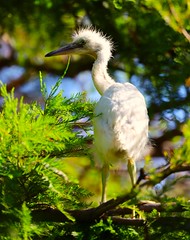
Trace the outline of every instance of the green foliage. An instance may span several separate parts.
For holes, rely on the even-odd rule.
[[[146,0],[149,6],[153,7],[160,13],[162,17],[166,22],[169,25],[176,31],[184,35],[185,39],[186,37],[189,42],[190,40],[190,35],[189,35],[187,30],[189,30],[190,26],[188,21],[187,20],[189,17],[189,12],[190,8],[189,3],[187,0],[173,1],[167,0],[157,1],[157,2],[150,0]]]
[[[173,167],[177,165],[183,165],[181,164],[189,165],[190,163],[190,159],[186,156],[189,156],[190,152],[190,120],[189,119],[184,125],[182,129],[183,133],[183,138],[178,138],[177,141],[178,139],[177,143],[179,147],[174,150],[174,154],[170,160],[173,166]]]
[[[181,175],[177,178],[166,182],[160,194],[156,195],[151,188],[142,191],[136,199],[131,201],[132,205],[137,203],[139,199],[152,199],[168,205],[164,212],[154,210],[150,213],[144,213],[147,225],[139,227],[130,227],[115,223],[111,219],[85,224],[77,224],[66,209],[80,209],[88,206],[85,200],[90,196],[89,192],[78,184],[78,179],[74,179],[73,174],[69,175],[65,166],[65,157],[90,156],[88,142],[92,143],[91,127],[85,122],[85,118],[91,119],[93,115],[93,103],[86,102],[85,94],[79,94],[69,99],[62,97],[62,92],[57,91],[62,79],[61,77],[48,95],[41,76],[41,92],[45,102],[43,107],[36,103],[26,105],[23,98],[19,99],[14,97],[14,91],[9,92],[4,85],[1,85],[1,95],[3,99],[3,105],[0,116],[0,239],[10,240],[15,239],[113,239],[162,239],[189,239],[189,204],[185,198],[176,198],[183,184],[182,180],[188,175]],[[76,2],[65,0],[45,0],[21,1],[19,6],[15,0],[5,1],[1,2],[0,12],[1,16],[0,32],[2,36],[2,40],[15,50],[9,60],[2,57],[1,67],[16,64],[25,67],[27,72],[41,69],[60,74],[65,58],[60,58],[44,61],[44,54],[58,45],[63,41],[68,42],[74,29],[88,20],[93,25],[112,37],[116,45],[116,54],[114,62],[109,63],[112,72],[119,70],[133,83],[137,84],[147,97],[150,119],[158,122],[151,127],[156,132],[163,134],[159,140],[158,150],[163,144],[173,137],[168,130],[173,130],[178,133],[174,143],[175,150],[165,154],[168,164],[177,171],[182,167],[189,167],[190,139],[189,103],[190,82],[189,75],[190,64],[189,37],[189,1],[185,0],[174,1],[170,0],[155,1],[151,0],[110,0],[102,1],[96,0]],[[35,222],[31,214],[36,210],[49,209],[57,209],[64,214],[72,222],[42,222],[38,218]],[[73,77],[81,71],[90,67],[82,58],[79,64],[73,64],[73,68],[69,75]],[[163,173],[158,174],[156,169],[149,169],[150,179],[157,184]],[[171,212],[174,204],[185,207],[186,212]],[[110,196],[116,196],[115,188],[117,182],[113,177]],[[182,129],[183,137],[177,136]],[[86,133],[85,137],[81,135],[82,130]],[[175,186],[181,183],[180,187],[176,190]],[[98,178],[96,174],[92,179]],[[86,182],[90,185],[87,178]]]
[[[59,234],[66,239],[89,240],[97,240],[102,239],[109,240],[124,240],[122,239],[131,240],[137,240],[135,239],[143,240],[143,229],[144,228],[140,229],[141,228],[135,229],[131,227],[121,226],[113,223],[111,219],[109,219],[104,221],[100,220],[100,221],[90,225],[86,224],[82,225],[83,224],[79,224],[67,225],[69,224],[64,225],[64,228],[65,232],[62,231],[62,234],[63,235]],[[57,229],[59,231],[61,231],[61,230],[58,226]]]
[[[61,78],[54,87],[45,101],[45,106],[43,110],[37,103],[29,104],[24,103],[22,97],[20,100],[14,97],[14,90],[8,93],[5,85],[1,85],[1,94],[4,100],[3,104],[3,108],[0,114],[0,138],[1,142],[0,151],[0,201],[1,217],[6,221],[1,221],[0,226],[1,232],[7,232],[9,236],[16,235],[15,239],[31,239],[32,234],[40,234],[40,228],[35,228],[31,221],[30,210],[36,208],[43,208],[43,206],[55,207],[64,213],[64,209],[73,209],[87,206],[83,200],[91,194],[82,188],[76,183],[70,181],[68,176],[64,172],[64,157],[69,155],[65,153],[73,152],[77,149],[79,153],[86,146],[84,137],[80,137],[77,131],[73,132],[73,124],[82,117],[92,116],[92,104],[84,102],[84,96],[79,95],[71,99],[64,99],[61,92],[56,95],[54,95],[60,83]],[[43,90],[45,93],[45,87],[43,84]],[[13,222],[10,226],[7,222]]]
[[[0,138],[1,142],[0,151],[0,213],[1,219],[0,223],[1,239],[9,240],[14,239],[54,239],[58,238],[75,239],[87,239],[91,240],[102,239],[144,239],[147,233],[156,239],[167,239],[167,237],[186,239],[189,233],[183,225],[183,220],[180,220],[181,228],[172,233],[171,228],[167,226],[157,223],[157,219],[160,213],[155,210],[151,213],[143,213],[137,209],[137,213],[141,214],[146,219],[148,226],[148,233],[147,232],[147,226],[133,227],[117,224],[110,218],[104,221],[102,220],[83,225],[77,223],[67,210],[77,210],[85,208],[89,206],[84,200],[92,195],[85,189],[80,186],[77,181],[72,181],[73,177],[66,174],[66,170],[64,166],[65,157],[72,156],[80,156],[88,154],[88,146],[87,142],[93,137],[88,133],[86,138],[80,134],[80,130],[88,132],[89,126],[81,125],[80,119],[85,118],[91,119],[93,116],[93,104],[85,101],[85,95],[81,94],[68,99],[64,98],[61,92],[56,92],[63,78],[59,79],[48,96],[46,88],[40,76],[42,93],[45,99],[45,103],[43,107],[36,103],[28,104],[24,103],[23,98],[19,99],[15,98],[13,89],[9,94],[5,85],[1,84],[1,94],[3,98],[3,106],[0,115]],[[161,217],[166,218],[173,207],[173,203],[180,206],[184,206],[187,212],[173,214],[176,218],[180,217],[189,219],[189,205],[184,198],[172,198],[165,195],[171,185],[176,184],[177,180],[172,183],[166,184],[165,190],[157,198],[163,205],[167,204],[168,208],[166,212],[161,213]],[[44,209],[56,209],[63,213],[69,221],[64,222],[66,223],[53,221],[48,222],[41,222],[37,215],[33,220],[33,211],[38,211]],[[188,162],[181,156],[186,156],[189,151],[189,122],[183,127],[186,143],[182,147],[175,151],[171,159],[171,166],[180,166]],[[133,208],[128,202],[122,206]],[[138,201],[138,199],[132,199],[132,203]]]
[[[21,239],[26,240],[31,239],[31,237],[37,234],[38,235],[42,234],[42,229],[36,225],[32,223],[31,214],[31,212],[29,208],[27,207],[25,202],[24,202],[20,211],[18,209],[18,215],[17,213],[19,220],[20,218],[20,222],[14,225],[17,226],[20,230],[19,235]]]
[[[106,220],[108,221],[103,222],[102,220],[96,224],[91,227],[91,238],[89,238],[93,240],[104,239],[115,239],[120,240],[124,239],[129,240],[127,239],[133,240],[137,239],[141,240],[142,239],[135,229],[128,227],[123,228],[113,224],[111,219]]]

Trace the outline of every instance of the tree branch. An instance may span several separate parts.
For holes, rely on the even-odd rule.
[[[118,202],[113,199],[97,207],[83,210],[68,210],[67,212],[79,223],[92,223],[96,220],[101,219],[99,218],[106,219],[111,216],[115,222],[120,223],[127,225],[132,225],[137,226],[145,224],[145,219],[134,219],[123,217],[116,217],[119,216],[124,216],[132,214],[132,209],[124,207],[125,208],[109,209],[113,206],[112,204]],[[159,203],[147,201],[141,201],[137,204],[138,210],[148,213],[152,212],[155,208],[159,212],[183,212],[187,210],[185,206],[175,202],[171,203]],[[65,222],[70,222],[71,220],[63,213],[56,209],[51,208],[32,210],[32,217],[34,221],[44,221]],[[109,208],[108,212],[105,208]],[[190,202],[186,203],[190,204]]]
[[[154,175],[147,177],[147,181],[146,179],[145,182],[140,185],[140,187],[143,187],[148,185],[153,186],[159,183],[170,175],[174,173],[188,171],[190,171],[190,165],[180,165],[172,166],[169,164],[167,165],[162,167],[155,171]]]
[[[77,221],[75,222],[84,223],[92,223],[96,221],[94,220],[104,219],[110,216],[123,216],[127,214],[131,214],[132,210],[128,208],[116,208],[121,204],[136,197],[141,187],[149,185],[154,185],[158,183],[167,177],[171,174],[177,172],[186,171],[190,171],[190,166],[186,165],[172,167],[169,165],[167,165],[162,168],[157,170],[156,174],[157,174],[156,178],[148,177],[150,178],[140,185],[136,185],[131,191],[122,196],[118,196],[117,198],[110,200],[98,206],[98,207],[81,210],[64,210],[71,216]],[[56,209],[48,208],[43,209],[32,210],[32,216],[34,221],[46,221],[65,222],[72,221],[68,218],[67,214],[63,214],[63,213]],[[136,205],[140,211],[143,211],[148,213],[155,209],[159,212],[182,212],[186,210],[184,206],[176,203],[172,203],[166,204],[151,202],[140,202]],[[124,222],[129,224],[140,225],[144,224],[144,220],[136,221],[127,220],[114,218],[116,222]]]

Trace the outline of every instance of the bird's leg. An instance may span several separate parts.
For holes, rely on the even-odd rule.
[[[129,158],[128,161],[128,171],[131,179],[132,185],[132,187],[134,187],[136,183],[136,166],[133,160],[134,159]]]
[[[136,183],[136,165],[133,159],[129,158],[128,161],[128,171],[131,179],[132,185],[132,187],[134,187]],[[135,207],[132,211],[132,218],[135,218]]]
[[[106,201],[106,192],[107,180],[109,176],[109,164],[105,163],[102,168],[102,192],[101,203],[102,203]]]

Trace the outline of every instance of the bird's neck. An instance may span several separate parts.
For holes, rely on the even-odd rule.
[[[114,81],[109,75],[107,71],[107,66],[109,59],[109,57],[106,58],[101,52],[97,57],[93,65],[92,72],[92,76],[94,84],[97,90],[100,94],[101,96],[114,82]]]

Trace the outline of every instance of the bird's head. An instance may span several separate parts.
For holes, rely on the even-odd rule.
[[[90,55],[96,58],[101,54],[105,56],[107,56],[108,60],[111,56],[112,47],[112,43],[111,40],[104,36],[101,32],[88,28],[84,29],[81,29],[75,32],[72,37],[73,41],[69,44],[64,46],[45,55],[47,57],[59,55],[81,54],[85,54]]]

